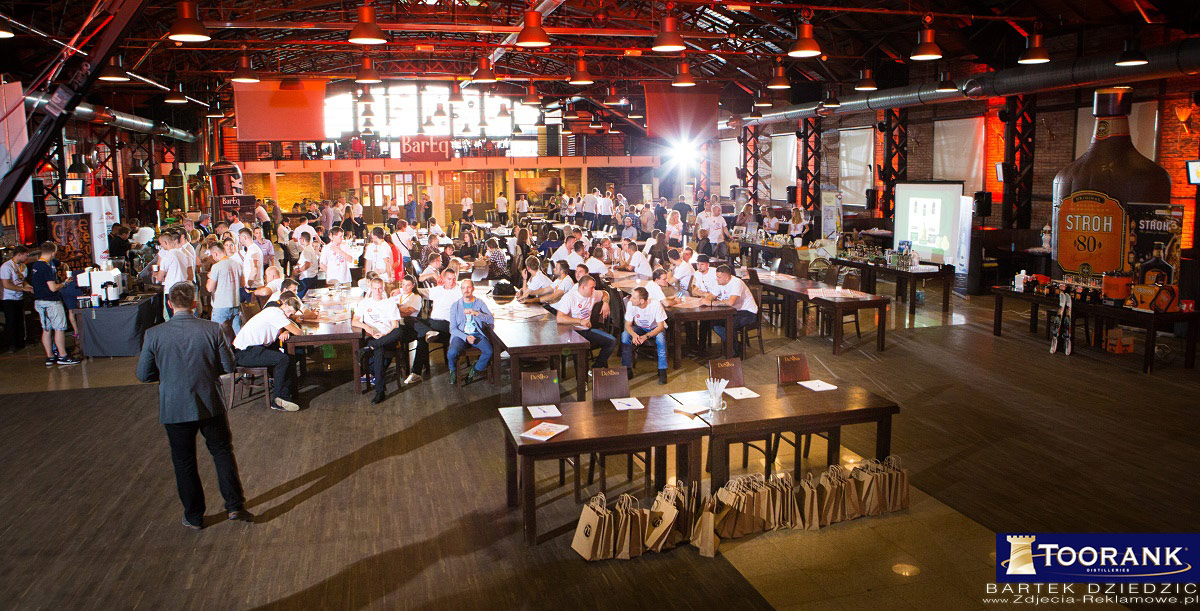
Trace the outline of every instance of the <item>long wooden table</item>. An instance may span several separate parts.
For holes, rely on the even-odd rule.
[[[821,282],[786,274],[775,274],[759,272],[758,277],[760,284],[768,291],[776,294],[783,298],[783,318],[785,334],[793,340],[798,336],[797,313],[800,301],[808,302],[808,290],[819,288],[833,288]]]
[[[362,347],[366,337],[361,330],[353,328],[350,320],[335,322],[310,322],[302,321],[298,324],[305,333],[301,335],[291,335],[285,344],[288,355],[295,355],[297,347],[306,346],[318,346],[344,343],[350,345],[354,388],[356,393],[362,393],[360,362],[356,355],[358,350]]]
[[[534,470],[536,461],[575,457],[591,453],[614,453],[638,451],[653,447],[656,486],[664,485],[666,478],[666,445],[676,445],[676,474],[687,474],[687,482],[698,482],[701,477],[701,438],[710,431],[708,423],[700,418],[676,412],[679,403],[667,396],[638,397],[646,408],[639,410],[617,411],[610,401],[584,401],[558,404],[563,417],[552,420],[571,427],[547,441],[536,441],[521,437],[522,433],[534,426],[535,421],[524,407],[499,408],[498,415],[505,428],[506,496],[508,507],[522,506],[526,544],[536,544],[536,481]],[[580,464],[575,460],[575,478],[579,477]]]
[[[809,302],[821,309],[827,310],[832,320],[833,342],[833,352],[835,356],[840,354],[844,332],[842,321],[845,313],[865,309],[874,309],[878,310],[877,339],[877,351],[883,351],[885,347],[885,341],[887,318],[887,307],[890,302],[890,298],[877,295],[869,295],[865,297],[825,298],[809,298]]]
[[[521,383],[522,360],[529,358],[554,358],[569,354],[574,357],[577,380],[577,397],[581,402],[585,397],[587,363],[590,353],[590,344],[587,339],[575,332],[573,325],[562,325],[552,320],[523,321],[497,320],[492,330],[494,357],[498,362],[500,351],[507,351],[510,357],[511,385],[514,401],[520,403],[522,398]]]
[[[775,434],[790,432],[796,435],[797,446],[802,435],[823,432],[828,434],[827,460],[829,464],[838,464],[840,455],[840,427],[855,424],[875,422],[876,426],[876,457],[882,459],[891,452],[891,416],[899,412],[899,406],[889,399],[858,387],[841,385],[835,390],[815,392],[796,384],[751,386],[760,397],[738,400],[725,397],[728,409],[707,412],[700,415],[710,426],[710,489],[716,491],[729,480],[729,444],[752,440],[766,439]],[[799,479],[802,453],[797,450],[793,466],[795,478]]]
[[[730,306],[720,305],[711,306],[705,305],[678,305],[665,308],[667,318],[668,345],[671,352],[673,369],[681,368],[683,341],[679,334],[681,328],[687,323],[703,321],[722,321],[726,329],[730,329],[736,310]],[[631,293],[634,288],[645,285],[649,278],[639,275],[624,275],[610,281],[609,285],[626,294]],[[735,338],[730,338],[728,332],[722,346],[724,357],[732,357]],[[663,291],[670,298],[679,292],[671,286]]]
[[[1184,323],[1186,327],[1184,368],[1195,368],[1197,338],[1200,333],[1200,311],[1190,312],[1166,312],[1160,313],[1140,311],[1128,308],[1075,301],[1072,305],[1073,315],[1094,318],[1096,337],[1099,338],[1105,321],[1114,321],[1147,329],[1143,358],[1143,372],[1149,374],[1153,369],[1158,329],[1177,323]],[[1029,329],[1033,334],[1038,331],[1039,306],[1046,306],[1048,311],[1058,308],[1058,297],[1054,295],[1044,295],[1035,293],[1017,292],[1010,287],[994,286],[991,291],[995,297],[993,332],[998,337],[1002,332],[1003,308],[1005,298],[1028,302],[1030,306],[1030,318]]]
[[[837,257],[830,260],[835,265],[855,268],[862,272],[862,287],[865,292],[876,293],[876,282],[879,276],[893,276],[896,280],[896,299],[902,301],[907,299],[909,315],[915,314],[916,306],[916,285],[918,280],[941,279],[943,287],[942,302],[942,312],[949,311],[950,297],[954,284],[955,272],[953,266],[923,265],[912,267],[902,267],[882,265],[861,261],[856,261]]]

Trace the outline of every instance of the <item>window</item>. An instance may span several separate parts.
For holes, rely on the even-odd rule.
[[[972,194],[983,189],[984,181],[984,133],[985,125],[983,116],[974,118],[934,121],[934,149],[933,178],[937,180],[960,181],[964,182],[964,193]]]
[[[796,137],[794,133],[772,135],[771,146],[771,167],[770,196],[772,200],[787,201],[787,187],[796,185],[795,174],[795,168],[797,164]]]
[[[869,128],[839,130],[839,191],[841,192],[843,205],[866,205],[866,190],[873,187],[874,148],[874,128]]]

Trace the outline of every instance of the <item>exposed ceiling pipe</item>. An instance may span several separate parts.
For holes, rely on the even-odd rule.
[[[489,34],[518,34],[523,26],[486,22],[440,23],[380,23],[379,27],[386,31],[456,33]],[[295,22],[273,21],[203,21],[208,29],[248,29],[310,31],[315,30],[351,30],[356,22]],[[658,35],[658,29],[637,29],[543,26],[549,35],[564,35],[610,37],[632,37],[653,38]],[[765,39],[735,37],[725,33],[694,30],[680,30],[680,34],[685,38],[753,41],[758,42],[769,42]]]
[[[98,107],[85,103],[80,103],[73,112],[73,117],[80,120],[101,123],[114,126],[130,131],[154,134],[189,143],[197,141],[195,136],[185,131],[149,119],[103,107]],[[31,112],[39,110],[48,102],[49,97],[39,92],[34,92],[25,96],[25,101]]]
[[[739,120],[735,125],[761,125],[826,115],[841,115],[894,108],[899,108],[984,98],[1028,94],[1069,88],[1103,86],[1200,74],[1200,38],[1189,38],[1144,51],[1149,62],[1141,66],[1115,66],[1119,51],[1082,57],[1069,61],[1055,61],[1045,64],[1010,68],[998,71],[978,74],[955,81],[959,91],[935,92],[936,83],[932,81],[914,85],[840,97],[841,106],[835,109],[818,109],[817,102],[796,105],[777,112],[764,113],[763,119]]]

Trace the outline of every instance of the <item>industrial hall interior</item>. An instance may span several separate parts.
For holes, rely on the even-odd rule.
[[[0,0],[0,515],[0,606],[12,609],[820,609],[1183,608],[1200,605],[1199,431],[1200,251],[1200,2],[1165,0],[222,0]]]

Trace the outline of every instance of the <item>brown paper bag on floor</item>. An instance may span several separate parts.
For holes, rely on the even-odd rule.
[[[699,487],[686,487],[681,481],[677,481],[676,488],[675,506],[677,510],[677,515],[672,528],[668,535],[666,543],[662,546],[664,550],[685,543],[689,541],[693,524],[693,519],[697,510]]]
[[[892,496],[891,507],[890,511],[896,511],[909,508],[909,475],[907,469],[903,468],[899,456],[891,455],[886,458],[884,464],[890,472],[892,477],[891,488]]]
[[[648,511],[649,525],[647,529],[644,541],[646,549],[659,553],[667,543],[680,511],[676,505],[678,490],[675,486],[668,485],[657,495],[652,506]]]
[[[819,524],[823,526],[842,521],[844,517],[844,507],[842,499],[844,495],[844,487],[839,475],[840,469],[837,465],[830,465],[827,471],[822,472],[817,484],[817,493],[819,517]]]
[[[615,511],[606,511],[601,517],[601,523],[599,535],[600,539],[598,543],[597,560],[604,560],[614,558],[617,528]]]
[[[796,501],[799,513],[799,518],[795,527],[807,530],[818,530],[820,526],[820,516],[817,485],[813,479],[812,473],[807,473],[800,483],[796,497]]]
[[[572,548],[586,560],[591,561],[600,559],[601,526],[605,516],[608,512],[605,506],[604,495],[601,493],[592,498],[583,508],[572,543]]]
[[[843,470],[838,474],[841,478],[843,486],[843,494],[842,499],[844,520],[853,520],[862,517],[861,501],[856,480],[850,477],[847,472]]]
[[[856,482],[862,513],[866,516],[875,516],[886,512],[886,499],[883,489],[885,478],[881,473],[882,469],[877,460],[870,460],[852,469],[851,478]]]
[[[641,555],[644,545],[644,525],[642,511],[636,498],[627,494],[623,494],[618,497],[614,512],[617,520],[614,558],[626,560]]]
[[[708,557],[714,557],[716,553],[720,540],[715,532],[715,522],[716,500],[710,496],[705,496],[699,505],[697,519],[690,538],[690,544],[698,549],[701,556]]]
[[[793,528],[798,527],[799,512],[793,477],[790,472],[777,473],[773,478],[776,492],[775,499],[776,529]]]

